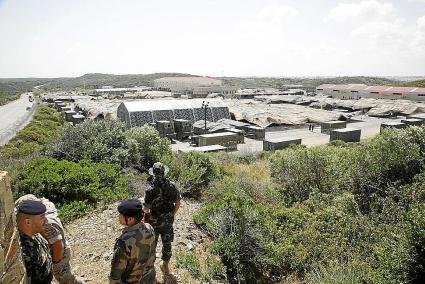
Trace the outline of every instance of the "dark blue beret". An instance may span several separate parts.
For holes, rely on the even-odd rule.
[[[118,212],[124,215],[124,216],[133,217],[143,212],[143,210],[142,212],[143,206],[140,200],[136,199],[126,199],[121,202],[118,207]]]
[[[17,209],[18,211],[19,212],[30,215],[40,215],[45,213],[46,211],[46,207],[41,201],[37,200],[23,200],[19,205]]]

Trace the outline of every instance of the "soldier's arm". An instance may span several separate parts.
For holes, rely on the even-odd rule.
[[[151,186],[146,190],[144,199],[143,208],[144,212],[148,214],[149,212],[150,214],[150,209],[152,205],[153,197],[152,191],[152,187]]]
[[[114,252],[111,264],[111,270],[109,276],[109,283],[112,284],[121,284],[123,283],[121,278],[124,273],[127,266],[128,260],[128,258],[125,249],[125,244],[123,240],[118,239],[115,245]]]
[[[41,235],[47,240],[49,244],[51,249],[52,259],[53,262],[58,262],[63,258],[64,250],[64,242],[60,229],[54,224],[49,221],[49,222],[44,225],[42,229]]]
[[[182,197],[179,191],[175,185],[173,184],[176,189],[176,195],[175,206],[172,212],[173,212],[173,215],[175,215],[179,209],[181,204],[181,201]]]
[[[173,215],[175,215],[179,209],[181,204],[181,200],[179,199],[175,202],[175,206],[173,210]]]
[[[64,252],[65,246],[64,248],[64,244],[62,240],[59,240],[55,242],[51,245],[52,260],[54,264],[62,260]]]

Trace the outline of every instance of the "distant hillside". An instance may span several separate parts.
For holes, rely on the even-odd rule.
[[[359,76],[357,77],[333,77],[291,78],[263,77],[252,77],[248,78],[232,77],[225,77],[221,78],[225,84],[237,86],[241,88],[267,87],[278,88],[282,88],[286,85],[302,85],[308,87],[314,88],[322,84],[330,83],[333,84],[346,84],[351,83],[355,84],[380,85],[399,85],[401,82],[385,78],[375,77],[369,77]]]
[[[71,78],[64,77],[62,78],[20,78],[0,79],[0,90],[12,95],[21,93],[27,91],[31,91],[34,86],[42,86],[42,89],[47,91],[62,90],[70,90],[79,88],[90,89],[95,89],[104,86],[124,87],[145,86],[153,86],[154,79],[170,76],[197,76],[194,75],[179,73],[132,74],[124,75],[119,75],[95,73],[91,73],[79,77]],[[360,76],[358,77],[333,77],[289,78],[267,77],[223,77],[219,78],[226,85],[236,86],[240,88],[262,88],[266,87],[279,88],[284,88],[288,85],[302,85],[312,89],[321,84],[328,83],[340,84],[353,83],[361,83],[371,85],[398,85],[406,83],[385,78]]]
[[[404,84],[404,86],[418,87],[422,87],[425,88],[425,78],[424,80],[420,80],[409,82]]]
[[[104,86],[124,87],[145,86],[153,86],[153,81],[158,78],[170,76],[197,76],[195,75],[176,73],[167,73],[141,74],[119,75],[95,73],[91,73],[79,77],[71,78],[66,77],[58,78],[16,78],[0,79],[0,91],[8,92],[12,94],[25,92],[27,91],[31,91],[33,87],[42,85],[44,90],[50,91],[55,90],[69,90],[77,88],[95,89]]]
[[[126,87],[143,86],[153,86],[153,81],[158,78],[170,76],[194,76],[194,75],[178,73],[167,73],[141,74],[118,75],[108,74],[92,73],[90,74],[86,74],[80,77],[72,78],[61,78],[55,79],[47,85],[42,88],[47,89],[70,89],[79,88],[94,89],[99,88],[103,86]]]

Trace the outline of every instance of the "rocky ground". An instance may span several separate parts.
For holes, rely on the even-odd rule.
[[[72,245],[73,255],[72,264],[77,275],[83,278],[89,283],[108,283],[108,276],[115,239],[119,236],[122,228],[118,221],[118,214],[116,210],[118,203],[107,206],[83,218],[70,223],[66,227],[67,233]],[[159,267],[161,263],[161,244],[158,244],[157,251],[157,259],[155,264],[158,283],[201,283],[201,281],[194,279],[187,270],[177,267],[176,262],[175,252],[180,251],[202,251],[206,244],[207,240],[206,236],[201,232],[197,228],[193,222],[192,217],[199,209],[201,204],[196,202],[183,200],[175,221],[175,239],[173,243],[173,256],[171,262],[171,268],[175,277],[174,280],[169,278],[165,279],[164,278]]]

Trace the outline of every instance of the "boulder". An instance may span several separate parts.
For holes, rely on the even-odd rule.
[[[14,209],[14,203],[10,186],[10,178],[6,172],[0,172],[0,244],[1,242],[0,251],[0,283],[6,283],[10,284],[21,283],[26,283],[26,278],[24,265],[22,261],[19,239],[19,235],[16,224]]]

